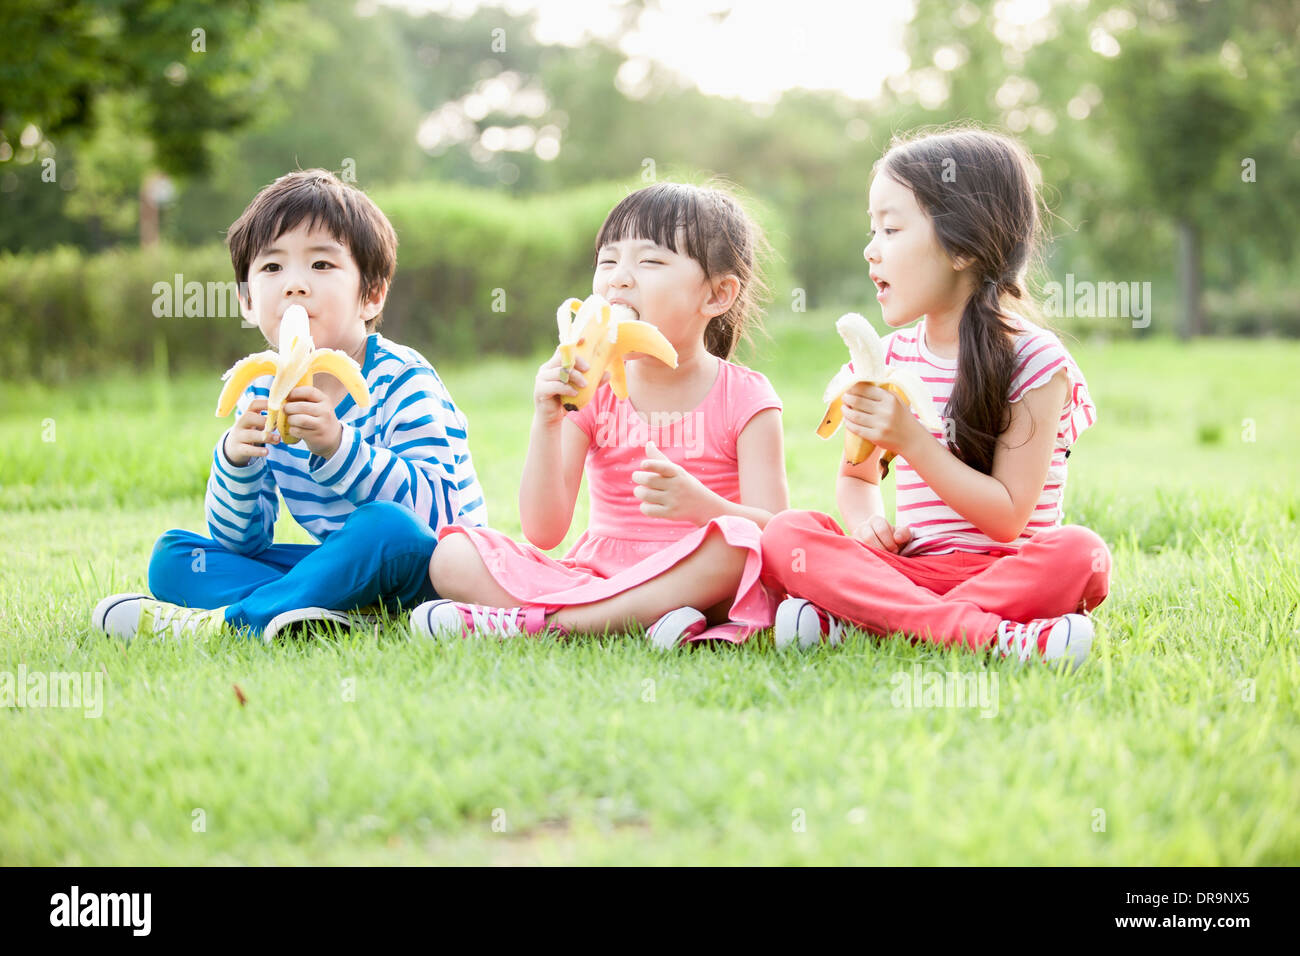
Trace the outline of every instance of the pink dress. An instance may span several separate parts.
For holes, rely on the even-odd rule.
[[[643,516],[632,475],[645,458],[645,443],[652,440],[666,457],[687,469],[709,489],[731,502],[740,503],[737,439],[745,426],[758,412],[783,405],[763,374],[722,360],[709,393],[697,408],[684,414],[651,413],[645,418],[626,400],[618,400],[608,386],[602,387],[584,408],[567,416],[591,439],[585,464],[590,498],[590,525],[564,557],[556,561],[537,548],[490,529],[450,525],[441,529],[439,538],[461,533],[469,537],[497,584],[524,604],[544,605],[549,611],[604,600],[655,578],[694,552],[713,528],[719,530],[729,544],[749,552],[730,612],[730,620],[756,629],[772,626],[777,596],[761,583],[761,530],[752,520],[736,516],[713,517],[706,525]]]

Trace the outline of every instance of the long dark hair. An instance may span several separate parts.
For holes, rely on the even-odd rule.
[[[598,233],[595,245],[596,256],[604,245],[626,239],[645,239],[696,260],[710,281],[732,273],[739,279],[739,293],[729,310],[710,320],[703,339],[708,352],[728,361],[743,337],[760,325],[758,302],[767,290],[761,274],[760,262],[768,250],[763,233],[735,196],[718,181],[705,186],[666,182],[653,184],[630,193],[610,211]],[[685,248],[678,249],[679,236]]]
[[[1006,298],[1021,300],[1019,311],[1035,314],[1025,285],[1029,265],[1036,264],[1041,225],[1038,209],[1039,168],[1023,146],[1008,137],[978,129],[960,129],[896,139],[875,167],[911,190],[932,221],[938,242],[951,259],[967,259],[976,287],[967,301],[959,324],[957,376],[945,413],[954,425],[952,451],[968,465],[985,474],[991,474],[997,439],[1011,420],[1008,396],[1014,372],[1013,326],[1007,321]]]

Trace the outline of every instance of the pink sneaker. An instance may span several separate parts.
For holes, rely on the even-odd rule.
[[[1006,620],[1000,623],[997,634],[997,651],[1000,656],[1016,656],[1020,662],[1024,663],[1035,657],[1046,662],[1065,660],[1071,672],[1080,666],[1089,653],[1094,634],[1093,625],[1089,618],[1080,614],[1068,614],[1060,617],[1034,620],[1024,624]]]
[[[735,622],[729,622],[707,628],[699,633],[684,639],[682,644],[697,644],[717,641],[735,644],[741,644],[747,641],[758,629],[747,625]]]
[[[835,647],[843,642],[843,626],[836,618],[806,599],[790,597],[781,602],[776,613],[774,627],[774,641],[777,649],[782,650],[796,644],[802,650],[824,644]]]
[[[647,630],[646,635],[653,647],[660,650],[670,650],[675,647],[712,641],[721,641],[736,644],[744,643],[756,629],[734,622],[708,627],[705,615],[694,608],[684,607],[665,613]]]
[[[705,631],[707,624],[705,616],[695,608],[683,607],[664,613],[646,632],[646,636],[653,647],[659,650],[669,650],[690,640]]]
[[[546,625],[546,607],[535,605],[513,608],[499,608],[463,603],[442,599],[421,604],[411,612],[410,621],[413,632],[432,638],[477,635],[504,637],[531,636],[550,630],[563,632],[562,628]]]

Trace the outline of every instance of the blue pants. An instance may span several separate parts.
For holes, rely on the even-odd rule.
[[[392,611],[438,597],[429,579],[429,563],[437,542],[437,533],[411,511],[390,501],[364,504],[319,545],[275,544],[252,556],[234,553],[208,537],[182,530],[170,530],[157,541],[149,564],[149,588],[156,599],[197,608],[227,607],[225,619],[233,628],[247,627],[259,635],[273,617],[287,610],[315,606],[344,611],[377,603]]]

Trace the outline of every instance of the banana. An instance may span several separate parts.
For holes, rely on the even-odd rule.
[[[933,431],[942,430],[942,424],[934,413],[932,397],[926,385],[914,372],[886,366],[883,342],[868,321],[858,313],[847,313],[837,321],[836,328],[850,351],[852,370],[842,369],[827,386],[822,400],[830,404],[816,433],[824,439],[830,438],[840,426],[843,416],[842,395],[860,381],[873,384],[891,391],[914,410],[923,425]],[[854,465],[861,463],[873,452],[875,445],[846,429],[844,440],[845,461]],[[886,460],[892,459],[894,453],[887,453]]]
[[[270,390],[264,438],[268,441],[273,431],[278,431],[286,444],[296,444],[300,439],[290,435],[286,415],[282,409],[286,396],[297,386],[311,384],[315,373],[326,373],[338,377],[361,409],[369,406],[370,398],[365,380],[357,363],[346,353],[333,349],[316,349],[310,333],[308,314],[302,306],[295,305],[287,309],[281,323],[279,351],[265,351],[248,356],[235,364],[223,376],[224,386],[217,403],[216,417],[225,417],[234,408],[243,392],[254,379],[269,374],[275,375]]]
[[[639,320],[630,308],[620,305],[611,305],[602,296],[594,294],[583,301],[573,298],[567,300],[558,308],[557,315],[562,363],[566,373],[571,372],[579,355],[587,360],[589,368],[584,374],[588,383],[577,395],[565,401],[564,407],[571,411],[582,409],[595,393],[606,370],[610,371],[610,385],[618,399],[628,398],[624,357],[629,352],[643,353],[654,357],[673,368],[677,368],[677,355],[674,348],[654,325]]]

